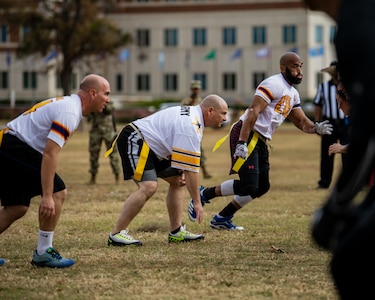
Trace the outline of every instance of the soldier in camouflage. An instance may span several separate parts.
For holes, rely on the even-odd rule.
[[[92,123],[89,133],[89,142],[90,164],[90,169],[89,171],[91,174],[90,184],[95,184],[99,166],[99,158],[102,142],[104,141],[107,150],[112,146],[112,143],[117,135],[115,122],[114,117],[114,108],[111,102],[107,104],[105,109],[100,113],[91,113],[88,117],[88,122]],[[118,183],[119,177],[119,157],[117,147],[116,145],[109,157],[110,159],[110,164],[114,175],[116,183]]]

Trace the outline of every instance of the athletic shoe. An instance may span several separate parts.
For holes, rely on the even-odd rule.
[[[0,266],[4,265],[5,263],[5,259],[1,258],[0,259]]]
[[[139,240],[135,240],[132,236],[128,234],[128,229],[124,230],[123,230],[118,233],[114,235],[113,235],[110,233],[108,240],[108,246],[118,246],[135,245],[142,246],[142,242]]]
[[[67,259],[62,257],[54,248],[50,247],[51,248],[48,248],[44,254],[40,255],[38,255],[37,250],[34,251],[33,256],[31,263],[32,265],[40,267],[61,268],[69,267],[73,265],[75,260],[71,259]]]
[[[216,214],[216,216],[215,214],[210,222],[210,227],[214,229],[224,230],[222,229],[229,230],[238,230],[240,231],[244,229],[245,228],[241,226],[237,226],[232,223],[232,220],[233,216],[227,217],[222,217]]]
[[[191,200],[188,207],[188,216],[190,220],[190,221],[195,222],[196,220],[196,213],[194,209],[194,203],[192,199]],[[200,189],[200,193],[201,203],[203,207],[205,204],[206,203],[210,203],[210,201],[206,199],[206,198],[203,194],[203,192],[206,188],[204,186],[200,186],[199,191]]]
[[[198,235],[191,233],[190,232],[186,230],[186,225],[182,225],[177,233],[173,234],[170,231],[168,238],[169,243],[174,242],[174,243],[183,242],[188,242],[193,241],[200,240],[204,239],[204,235]]]

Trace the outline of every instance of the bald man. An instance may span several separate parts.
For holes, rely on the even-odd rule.
[[[48,99],[38,103],[18,117],[8,123],[6,128],[0,131],[0,197],[2,206],[0,210],[0,234],[4,231],[14,222],[25,215],[29,207],[31,198],[41,194],[41,200],[39,208],[39,229],[37,249],[33,252],[32,264],[41,267],[62,268],[74,265],[74,260],[63,258],[52,245],[54,231],[59,219],[63,203],[68,191],[63,181],[56,172],[57,161],[59,152],[78,127],[83,117],[93,112],[101,112],[110,101],[110,83],[104,78],[95,74],[90,74],[82,79],[78,93],[68,96]]]
[[[195,241],[203,239],[204,235],[189,233],[182,224],[183,204],[185,197],[185,184],[197,210],[197,219],[200,224],[203,219],[203,210],[200,199],[199,190],[200,150],[204,127],[221,127],[226,118],[228,111],[228,106],[225,100],[218,95],[212,94],[204,98],[200,105],[192,106],[178,106],[159,111],[147,117],[136,120],[124,127],[118,138],[117,143],[122,162],[123,172],[125,181],[131,179],[136,183],[137,189],[126,200],[117,221],[109,235],[108,246],[142,245],[141,241],[133,238],[129,233],[128,226],[141,210],[147,201],[156,193],[158,186],[158,177],[169,183],[169,187],[166,198],[166,202],[170,223],[170,231],[168,237],[168,242],[178,242]]]
[[[303,78],[302,67],[303,63],[297,53],[287,52],[280,57],[280,73],[269,77],[262,81],[257,88],[250,106],[233,126],[230,133],[230,144],[232,161],[230,174],[239,174],[239,180],[227,180],[216,186],[207,188],[201,188],[200,194],[202,206],[216,197],[234,195],[233,199],[217,214],[213,217],[210,223],[211,228],[222,230],[243,230],[243,226],[236,226],[232,221],[234,214],[254,199],[263,196],[270,188],[269,177],[269,156],[267,142],[271,140],[274,132],[283,122],[287,118],[298,128],[304,132],[312,134],[316,133],[320,135],[331,134],[332,126],[328,121],[314,124],[305,114],[301,107],[300,95],[293,85],[300,84]],[[188,214],[191,221],[196,221],[196,203],[191,201],[188,208]]]

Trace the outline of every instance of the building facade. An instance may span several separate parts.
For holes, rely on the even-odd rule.
[[[336,25],[333,20],[323,13],[309,11],[301,0],[277,0],[179,0],[172,1],[152,0],[117,0],[115,10],[105,15],[124,31],[133,35],[134,43],[118,50],[118,54],[97,59],[94,70],[79,61],[74,68],[73,90],[77,88],[78,82],[84,74],[91,72],[100,73],[107,77],[111,83],[112,93],[116,99],[181,99],[189,93],[189,84],[192,79],[202,80],[202,95],[217,93],[232,103],[240,102],[248,104],[258,83],[265,77],[279,72],[279,58],[285,51],[293,51],[298,53],[304,61],[304,81],[297,87],[303,99],[310,99],[314,97],[317,86],[324,78],[320,70],[335,60],[335,51],[333,42],[336,31]],[[1,26],[0,47],[0,99],[9,99],[14,102],[18,99],[38,100],[62,93],[56,74],[57,68],[58,53],[53,53],[48,57],[30,57],[20,60],[16,58],[12,49],[16,44],[6,33],[6,23]]]

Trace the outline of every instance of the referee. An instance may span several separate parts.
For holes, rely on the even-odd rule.
[[[318,188],[324,189],[329,188],[332,178],[334,166],[334,155],[328,155],[328,149],[331,144],[335,143],[348,144],[348,121],[342,110],[339,109],[336,100],[336,94],[337,74],[336,69],[337,61],[332,61],[330,66],[321,70],[321,72],[326,72],[331,75],[331,79],[320,84],[319,84],[317,92],[313,102],[315,106],[314,118],[317,123],[326,120],[333,125],[333,130],[332,135],[325,135],[321,136],[321,149],[320,172],[320,178],[318,182]],[[346,159],[346,154],[341,155],[343,167],[344,167]]]

